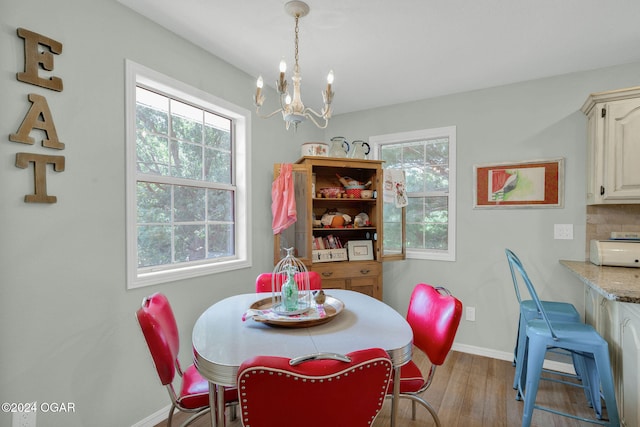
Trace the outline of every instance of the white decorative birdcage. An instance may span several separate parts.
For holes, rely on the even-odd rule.
[[[311,308],[312,297],[309,278],[308,271],[304,263],[303,263],[293,255],[294,248],[286,248],[287,254],[274,268],[272,276],[272,306],[278,314],[289,315],[301,314],[307,311]]]

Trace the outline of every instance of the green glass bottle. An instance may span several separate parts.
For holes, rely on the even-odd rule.
[[[296,311],[298,308],[298,288],[297,284],[294,279],[296,269],[292,266],[287,266],[286,270],[287,278],[286,282],[282,286],[281,290],[282,296],[282,304],[285,311]]]

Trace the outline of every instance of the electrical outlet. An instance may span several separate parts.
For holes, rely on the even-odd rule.
[[[466,307],[466,320],[474,322],[475,320],[475,307]]]
[[[554,239],[558,239],[573,240],[573,224],[554,224]]]
[[[13,412],[12,427],[36,427],[36,413],[34,410],[27,412]]]

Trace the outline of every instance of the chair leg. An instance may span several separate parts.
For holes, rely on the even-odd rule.
[[[185,427],[189,425],[201,417],[206,414],[210,414],[210,408],[208,407],[206,408],[201,410],[193,414],[186,420],[181,424],[181,427]]]
[[[527,346],[526,369],[526,377],[524,390],[521,383],[518,391],[524,399],[524,407],[523,412],[522,427],[530,427],[534,408],[546,351],[546,344],[543,342],[536,342],[535,338],[528,338],[529,342]]]
[[[420,397],[416,395],[412,394],[402,394],[398,397],[410,399],[412,402],[412,406],[415,407],[415,404],[418,403],[420,404],[428,410],[435,422],[436,427],[441,427],[440,420],[434,408],[427,401]],[[415,420],[415,417],[411,418]]]
[[[584,359],[585,372],[584,379],[586,382],[585,391],[589,391],[591,407],[593,408],[597,418],[602,419],[602,405],[600,395],[600,375],[595,361],[593,357],[585,356]]]
[[[616,427],[620,424],[618,411],[616,402],[614,386],[609,355],[608,349],[608,345],[603,345],[594,350],[594,357],[605,403],[607,410],[609,422],[609,426]]]
[[[521,330],[521,321],[522,323],[521,316],[519,318],[517,334],[516,341],[514,348],[514,351],[512,365],[514,368],[517,364],[517,360],[518,350],[520,342]],[[515,381],[514,379],[514,383],[515,385]]]
[[[599,393],[594,395],[592,388],[593,380],[588,374],[590,371],[587,366],[588,356],[584,356],[575,352],[572,352],[572,356],[573,362],[579,381],[581,381],[583,390],[589,407],[596,409],[599,401]]]
[[[516,345],[515,373],[514,375],[513,388],[517,390],[520,379],[522,373],[523,365],[523,360],[525,356],[526,342],[526,321],[522,315],[520,315],[517,340]]]
[[[173,415],[175,411],[175,406],[176,405],[172,404],[168,414],[167,421],[167,427],[172,427],[172,421]]]
[[[529,342],[529,338],[525,336],[524,344],[522,346],[522,353],[520,357],[520,366],[516,368],[517,372],[516,399],[518,401],[523,400],[524,396],[524,392],[526,385],[529,352],[528,351]]]
[[[231,405],[230,406],[230,418],[233,422],[234,421],[237,419],[237,404],[233,404]]]

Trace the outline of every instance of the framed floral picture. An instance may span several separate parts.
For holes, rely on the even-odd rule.
[[[479,165],[474,165],[474,208],[534,208],[563,207],[564,175],[564,158],[559,158],[551,159],[509,163],[503,163]]]

